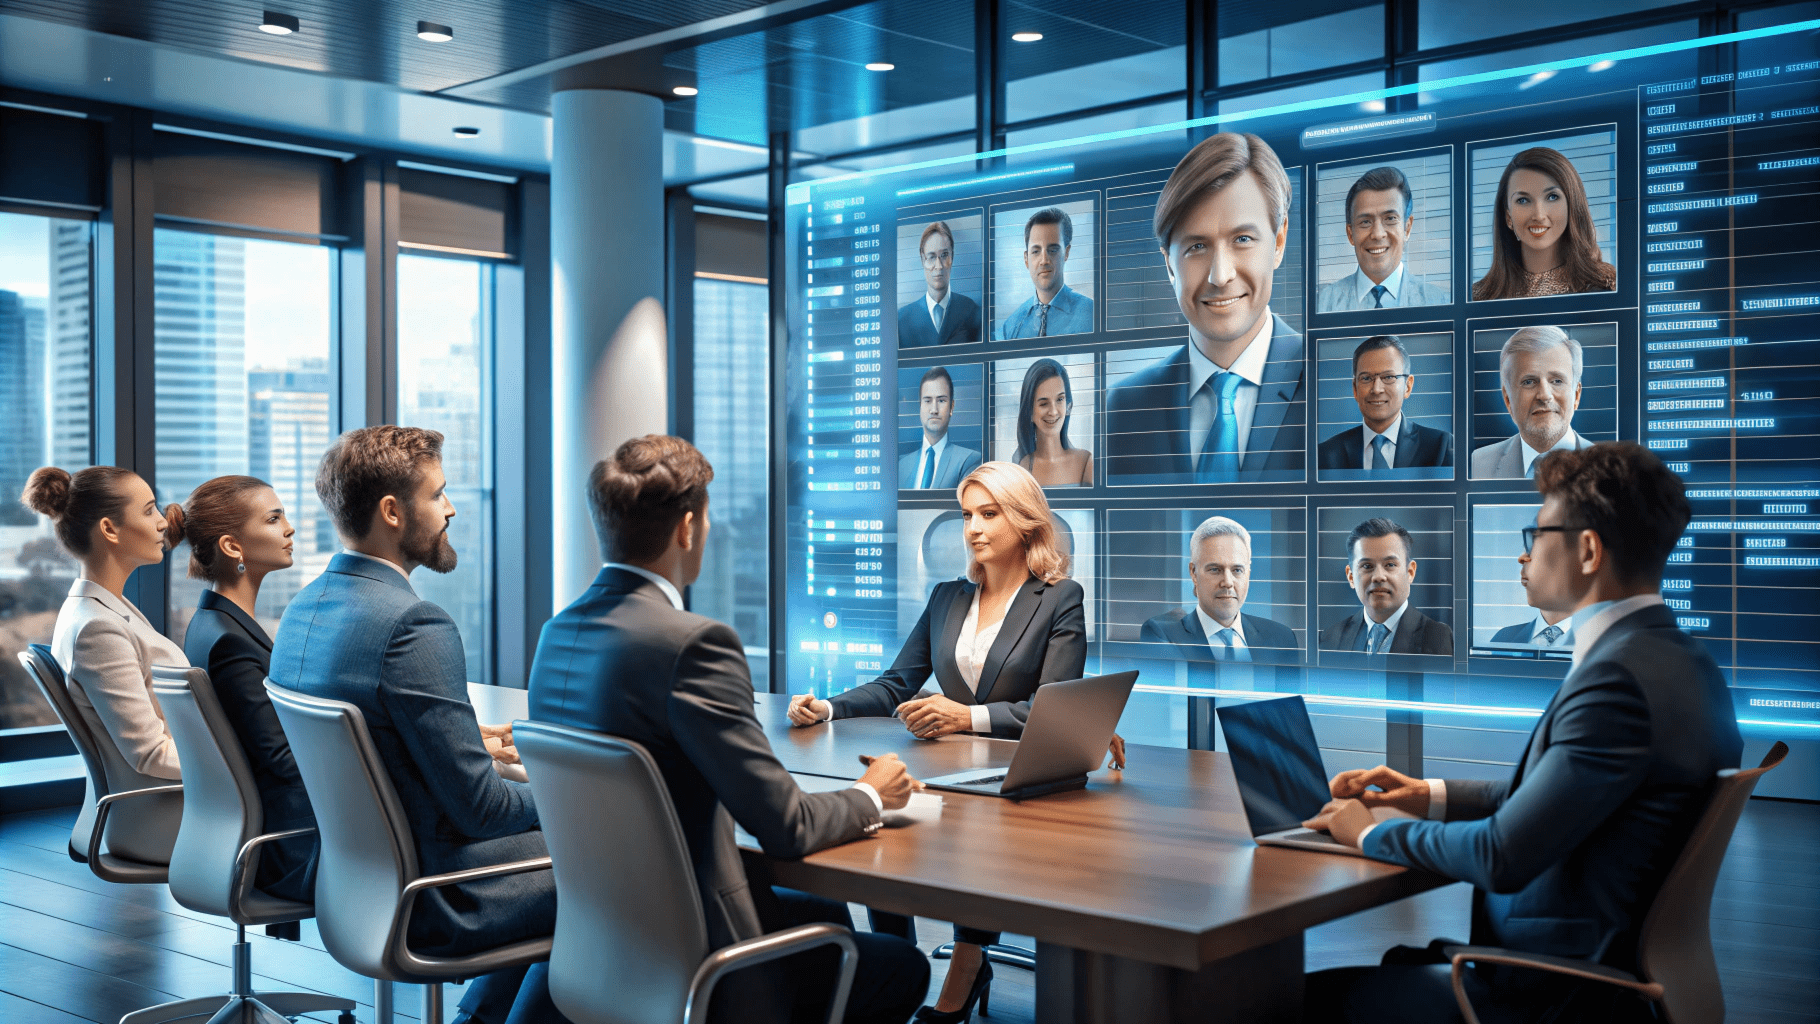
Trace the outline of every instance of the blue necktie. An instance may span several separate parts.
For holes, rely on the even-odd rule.
[[[1384,455],[1383,449],[1388,443],[1388,438],[1382,434],[1375,436],[1371,444],[1373,455],[1371,465],[1366,468],[1373,470],[1391,468],[1388,461]]]
[[[1247,649],[1238,645],[1236,631],[1231,627],[1225,627],[1216,632],[1215,638],[1222,646],[1215,651],[1216,660],[1227,661],[1247,662],[1251,660]]]
[[[1537,460],[1531,460],[1525,471],[1525,478],[1533,479],[1536,471],[1536,464]],[[1537,457],[1539,461],[1540,456]]]
[[[925,465],[920,485],[920,489],[930,489],[933,485],[936,457],[935,450],[931,447],[924,450]]]
[[[933,325],[938,335],[939,335],[942,325],[945,311],[942,305],[937,304],[931,309]]]
[[[1388,289],[1384,286],[1380,284],[1375,286],[1370,290],[1369,294],[1374,300],[1374,308],[1383,308],[1382,298],[1387,294]]]
[[[1374,623],[1371,628],[1366,653],[1374,655],[1384,653],[1383,647],[1389,635],[1389,629],[1382,623]]]
[[[1559,626],[1550,624],[1546,626],[1538,635],[1536,642],[1543,646],[1552,647],[1556,645],[1564,633]]]
[[[1236,392],[1243,380],[1236,372],[1218,371],[1209,382],[1215,393],[1215,416],[1196,468],[1196,482],[1232,482],[1237,478],[1240,464],[1238,454],[1238,424],[1235,401]]]

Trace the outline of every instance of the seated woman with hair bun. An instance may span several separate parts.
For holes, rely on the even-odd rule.
[[[60,544],[81,563],[81,571],[59,611],[51,651],[65,674],[69,695],[98,746],[110,793],[171,784],[182,777],[177,751],[152,688],[152,665],[189,666],[182,649],[158,632],[124,594],[125,582],[136,568],[161,562],[168,548],[181,540],[180,511],[170,505],[175,528],[147,483],[132,470],[99,465],[71,474],[59,467],[40,467],[28,480],[21,499],[27,507],[52,519]],[[123,801],[111,813],[103,840],[109,853],[143,862],[167,865],[181,818],[181,793]],[[72,835],[73,848],[87,856],[88,835]]]

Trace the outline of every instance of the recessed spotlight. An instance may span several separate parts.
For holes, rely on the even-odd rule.
[[[451,41],[453,37],[453,31],[450,27],[420,20],[417,24],[417,35],[420,39],[431,42],[439,43]]]
[[[865,65],[865,70],[876,72],[887,72],[895,69],[895,64],[884,62],[872,62]]]
[[[1616,61],[1608,59],[1596,62],[1588,67],[1588,71],[1596,73],[1605,71],[1615,66]]]
[[[1044,37],[1042,33],[1038,32],[1018,32],[1013,34],[1011,38],[1015,41],[1020,42],[1034,42],[1042,40]]]
[[[673,88],[673,92],[676,96],[683,97],[692,97],[698,95],[699,91],[696,87],[680,85]]]
[[[288,35],[300,31],[300,22],[296,16],[269,11],[265,11],[259,29],[263,32],[274,35]]]
[[[460,126],[453,128],[453,133],[459,137],[465,139],[477,137],[480,133],[480,128],[469,126]]]

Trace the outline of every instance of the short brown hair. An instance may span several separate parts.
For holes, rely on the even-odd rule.
[[[175,530],[191,543],[188,577],[216,584],[234,575],[219,548],[219,540],[241,529],[255,513],[247,498],[253,491],[271,486],[254,476],[229,475],[211,479],[193,490],[184,506],[173,506]]]
[[[709,461],[688,441],[674,436],[650,434],[625,441],[612,456],[597,463],[590,474],[588,496],[596,531],[607,561],[646,561],[665,552],[669,536],[687,512],[702,513],[714,473]]]
[[[370,532],[373,515],[383,498],[389,494],[403,501],[422,483],[424,468],[440,461],[443,435],[435,430],[391,425],[379,425],[348,431],[335,440],[322,457],[316,479],[316,491],[342,536],[358,541]]]
[[[955,246],[952,233],[948,225],[940,220],[929,223],[922,232],[919,241],[918,251],[919,257],[930,236],[938,233],[945,236],[951,249]]]
[[[1682,480],[1651,452],[1635,442],[1600,442],[1579,450],[1556,450],[1537,459],[1534,485],[1543,496],[1558,498],[1563,508],[1565,526],[1589,528],[1598,534],[1620,579],[1626,582],[1657,581],[1692,517]]]
[[[1270,146],[1257,135],[1223,132],[1214,135],[1195,146],[1175,167],[1158,198],[1153,223],[1154,233],[1160,247],[1167,249],[1173,234],[1183,218],[1204,198],[1225,188],[1243,172],[1250,171],[1263,192],[1273,229],[1280,232],[1285,227],[1291,200],[1291,187],[1287,172]]]

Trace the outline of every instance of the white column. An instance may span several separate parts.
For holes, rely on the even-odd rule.
[[[553,432],[554,608],[565,608],[594,580],[602,560],[587,506],[587,479],[594,464],[632,436],[667,432],[669,383],[664,296],[663,107],[657,97],[625,91],[578,89],[554,93],[551,208]]]

